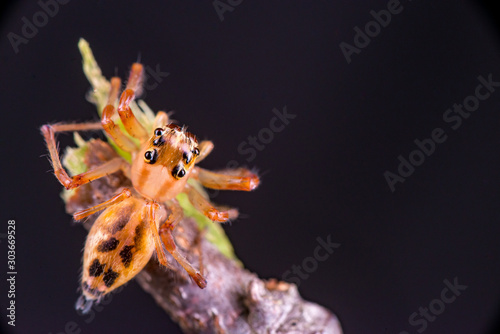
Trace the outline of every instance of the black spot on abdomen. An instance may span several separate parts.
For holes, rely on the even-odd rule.
[[[109,230],[111,234],[114,234],[122,230],[127,224],[130,220],[130,218],[135,208],[135,203],[129,203],[131,204],[125,207],[124,207],[119,211],[116,214],[117,219],[115,223],[111,226],[110,230]]]
[[[137,248],[138,251],[140,247],[141,246],[144,235],[144,230],[145,222],[143,221],[138,225],[136,226],[135,231],[134,241],[135,245]]]
[[[100,252],[109,252],[116,249],[120,241],[113,237],[111,237],[111,238],[102,242],[98,245],[97,250]]]
[[[122,230],[124,230],[123,229],[129,221],[130,216],[120,216],[110,229],[110,233],[113,234],[114,234]]]
[[[98,259],[94,259],[94,260],[90,266],[88,272],[90,277],[98,277],[103,273],[105,265],[100,263]]]
[[[112,286],[119,275],[118,273],[114,271],[110,268],[104,273],[103,280],[104,283],[108,288]]]
[[[132,246],[124,246],[122,250],[121,250],[119,254],[121,258],[123,265],[127,268],[128,268],[132,260],[133,255],[132,253],[132,249],[134,248],[133,244]]]

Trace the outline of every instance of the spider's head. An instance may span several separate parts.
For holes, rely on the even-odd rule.
[[[159,128],[155,129],[152,137],[149,141],[149,144],[143,155],[145,163],[151,165],[158,164],[170,168],[172,176],[176,179],[182,179],[194,165],[194,161],[199,154],[198,143],[195,136],[177,125],[173,124],[169,124],[163,128]]]
[[[135,158],[132,168],[132,181],[136,189],[144,195],[156,200],[166,200],[174,197],[181,191],[185,184],[199,154],[198,143],[195,136],[177,125],[173,124],[169,124],[164,127],[155,129],[150,140],[143,144],[141,149]]]

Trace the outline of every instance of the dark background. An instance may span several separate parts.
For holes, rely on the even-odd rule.
[[[498,326],[500,287],[499,209],[500,91],[493,93],[455,132],[442,119],[444,111],[474,92],[479,74],[500,82],[498,16],[485,4],[469,1],[401,1],[404,8],[348,65],[339,47],[340,42],[353,43],[355,25],[361,27],[373,19],[369,13],[387,8],[388,1],[244,1],[220,20],[211,1],[154,1],[141,3],[112,1],[72,1],[60,7],[58,12],[16,55],[6,36],[10,32],[21,35],[22,17],[32,18],[41,9],[35,1],[17,1],[4,9],[1,22],[0,71],[2,234],[9,219],[16,219],[16,328],[6,325],[5,309],[8,301],[5,283],[7,252],[5,238],[0,245],[2,327],[12,333],[60,333],[71,320],[85,333],[181,332],[178,327],[135,282],[130,283],[89,323],[74,311],[85,230],[73,224],[59,196],[62,187],[51,173],[39,127],[47,122],[96,120],[96,110],[84,97],[90,86],[83,74],[77,44],[79,37],[87,38],[105,75],[126,77],[130,64],[140,56],[143,63],[170,73],[154,90],[148,91],[146,101],[153,110],[176,110],[175,117],[200,138],[213,140],[217,148],[201,166],[222,169],[230,159],[261,170],[262,185],[254,193],[221,193],[215,201],[239,207],[246,217],[225,228],[242,262],[263,278],[278,277],[313,254],[319,236],[342,245],[299,285],[303,297],[329,308],[339,316],[345,333],[415,333],[421,326],[410,326],[408,316],[440,296],[446,278],[469,287],[426,328],[425,333],[493,333]],[[399,155],[406,157],[416,148],[413,140],[427,138],[438,126],[445,130],[448,139],[392,193],[382,174],[388,170],[396,173]],[[284,108],[297,117],[249,163],[237,150],[240,143],[269,125],[273,108]],[[61,147],[72,143],[70,135],[60,135]]]

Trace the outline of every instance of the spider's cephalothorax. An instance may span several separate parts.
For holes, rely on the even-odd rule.
[[[146,141],[136,156],[132,165],[131,174],[133,184],[135,189],[144,196],[160,202],[163,202],[171,199],[181,192],[184,187],[195,164],[196,159],[200,153],[196,137],[182,128],[174,124],[170,124],[164,127],[155,129],[152,137]]]
[[[121,84],[120,78],[112,77],[107,106],[103,110],[101,123],[64,124],[44,125],[41,130],[45,138],[56,177],[68,189],[76,188],[91,181],[121,170],[132,181],[133,189],[126,188],[107,201],[74,214],[76,221],[103,210],[89,232],[85,246],[81,286],[82,294],[76,305],[77,309],[88,313],[92,303],[131,279],[145,266],[155,251],[159,262],[164,266],[168,265],[164,250],[168,251],[202,289],[207,285],[205,278],[178,252],[171,232],[182,218],[183,212],[175,196],[185,192],[193,206],[213,221],[223,222],[238,215],[235,209],[223,211],[216,209],[206,198],[187,182],[190,177],[197,180],[205,187],[214,189],[251,191],[259,185],[259,176],[244,168],[229,169],[218,172],[209,171],[194,165],[205,158],[214,147],[210,141],[198,142],[195,136],[170,122],[166,113],[158,112],[154,122],[153,133],[148,133],[131,111],[130,104],[135,99],[135,92],[142,91],[143,66],[135,62],[132,67],[126,88],[119,98],[117,111],[128,135],[122,131],[113,118]],[[70,177],[62,166],[55,141],[55,132],[92,130],[103,129],[117,146],[131,154],[131,164],[120,157],[114,158],[87,172]]]

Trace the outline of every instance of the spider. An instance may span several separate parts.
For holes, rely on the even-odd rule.
[[[183,211],[175,197],[182,192],[186,193],[193,206],[211,220],[217,222],[224,222],[237,216],[237,210],[231,209],[222,211],[217,209],[199,192],[186,181],[191,178],[196,179],[205,187],[214,189],[250,191],[258,187],[259,179],[256,174],[244,168],[214,172],[195,166],[211,152],[214,146],[210,141],[198,142],[196,137],[184,128],[171,123],[166,112],[158,112],[154,121],[153,133],[149,134],[131,111],[130,104],[142,90],[144,70],[141,64],[133,63],[127,84],[119,99],[117,111],[127,133],[138,141],[133,140],[123,132],[113,118],[115,111],[114,105],[120,92],[121,79],[113,76],[107,103],[100,122],[71,124],[48,124],[41,127],[49,153],[55,176],[66,189],[72,189],[120,170],[131,180],[132,187],[123,189],[109,200],[90,208],[75,213],[73,217],[77,221],[103,210],[89,232],[85,244],[81,282],[82,293],[75,307],[84,313],[88,312],[95,301],[99,302],[104,296],[133,278],[143,269],[155,251],[159,262],[162,266],[168,267],[165,249],[181,265],[201,289],[206,288],[207,280],[178,251],[172,235],[174,229],[183,216]],[[117,146],[131,154],[131,164],[119,156],[91,170],[71,177],[62,166],[58,152],[55,137],[56,132],[95,130],[104,130]]]

